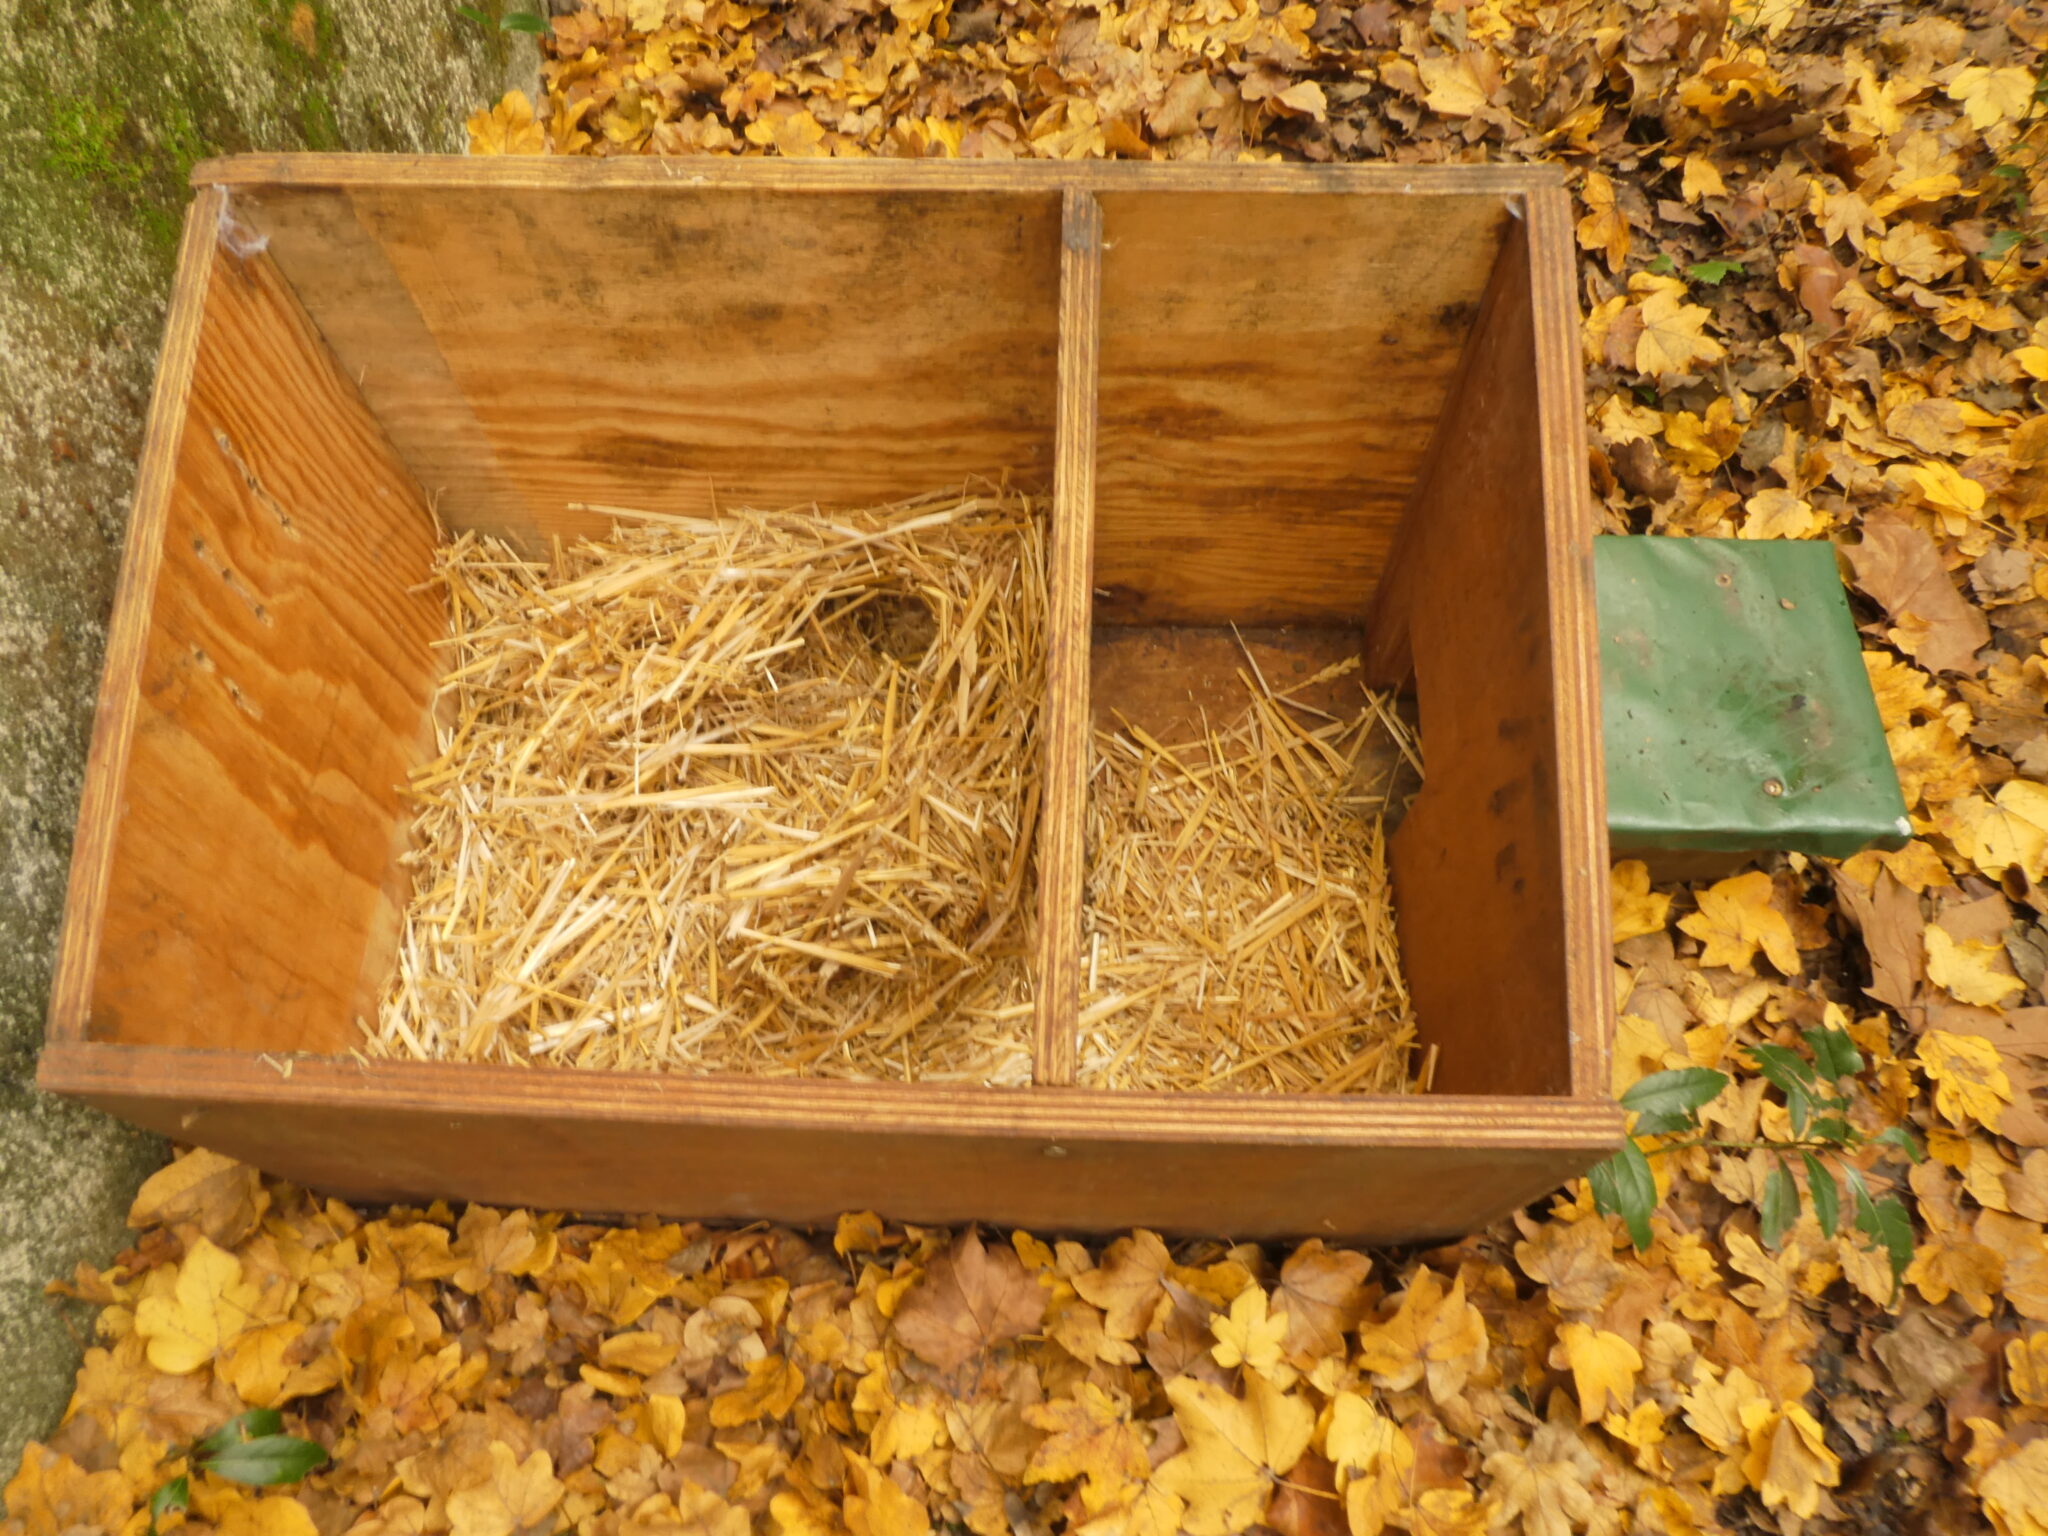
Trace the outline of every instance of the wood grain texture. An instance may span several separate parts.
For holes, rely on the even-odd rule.
[[[1536,228],[1544,253],[1532,259],[1531,227],[1517,222],[1501,254],[1408,515],[1425,531],[1407,568],[1407,617],[1427,770],[1423,789],[1393,843],[1393,869],[1401,945],[1423,1044],[1439,1048],[1436,1083],[1446,1093],[1604,1093],[1604,1053],[1612,1031],[1604,827],[1587,819],[1601,796],[1597,679],[1584,664],[1591,644],[1591,519],[1584,502],[1578,395],[1563,371],[1575,368],[1568,289],[1560,299],[1553,263],[1571,247],[1552,221]]]
[[[140,694],[139,679],[147,647],[179,445],[183,434],[224,195],[211,190],[199,192],[187,210],[111,618],[73,846],[66,901],[48,1012],[48,1037],[52,1040],[84,1040],[124,784]]]
[[[1131,188],[1229,192],[1396,193],[1418,197],[1520,194],[1534,188],[1563,187],[1564,168],[1546,165],[1472,165],[1416,167],[1398,165],[1208,164],[1117,161],[914,161],[879,158],[840,160],[704,157],[498,157],[266,153],[203,160],[191,171],[191,185],[237,191],[275,187],[352,188],[630,189],[644,193],[675,193],[710,186],[859,193],[910,188],[966,192],[1061,192],[1069,188],[1097,193]]]
[[[104,851],[81,842],[81,857],[108,862],[90,994],[69,993],[61,1006],[86,1009],[90,1039],[267,1049],[348,1049],[386,979],[407,882],[396,862],[407,822],[399,787],[425,745],[427,705],[439,668],[432,646],[446,620],[427,580],[435,534],[421,496],[266,255],[242,259],[208,241],[185,252],[206,274],[195,358],[164,503],[148,512],[161,523],[126,764],[95,764],[99,793],[113,803]]]
[[[606,531],[610,518],[575,503],[701,515],[732,506],[874,505],[986,478],[1044,492],[1052,480],[1061,220],[1059,192],[977,197],[903,188],[850,197],[711,186],[661,199],[632,188],[536,188],[391,184],[322,191],[279,189],[235,193],[236,213],[269,236],[271,251],[449,528],[477,528],[541,548],[548,538]]]
[[[1378,192],[1254,199],[1243,193],[1106,192],[1096,568],[1100,618],[1117,622],[1359,623],[1399,521],[1509,216],[1499,195],[1424,197]]]
[[[1037,987],[1033,1037],[1033,1083],[1067,1086],[1076,1078],[1085,813],[1090,746],[1089,675],[1093,578],[1097,380],[1102,231],[1101,211],[1093,194],[1072,189],[1063,194],[1056,468],[1049,546],[1046,695],[1041,713],[1044,789],[1036,855],[1039,899]]]
[[[1439,1098],[1295,1099],[1280,1113],[1271,1096],[1100,1093],[1081,1089],[978,1090],[921,1084],[761,1083],[487,1066],[345,1061],[71,1044],[45,1051],[42,1083],[174,1136],[246,1159],[318,1189],[369,1202],[430,1195],[546,1208],[829,1223],[842,1210],[872,1206],[899,1220],[1014,1224],[1049,1232],[1112,1231],[1131,1226],[1250,1239],[1315,1234],[1379,1243],[1448,1236],[1477,1228],[1551,1189],[1605,1153],[1620,1136],[1620,1112],[1608,1104]]]

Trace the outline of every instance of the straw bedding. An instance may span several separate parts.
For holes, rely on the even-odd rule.
[[[1414,1027],[1395,939],[1381,821],[1390,785],[1365,781],[1376,734],[1419,773],[1414,739],[1386,699],[1370,695],[1350,718],[1337,718],[1291,696],[1356,669],[1346,661],[1286,693],[1269,690],[1247,650],[1247,707],[1234,723],[1172,748],[1133,724],[1096,734],[1088,829],[1089,867],[1084,911],[1080,1081],[1096,1087],[1187,1091],[1404,1092],[1413,1086]]]
[[[1035,892],[1031,871],[1046,603],[1041,510],[1018,497],[953,495],[857,514],[737,513],[712,521],[624,513],[613,537],[560,549],[540,563],[472,533],[445,547],[438,567],[453,623],[439,712],[439,757],[415,775],[415,895],[404,920],[397,973],[370,1036],[373,1051],[402,1056],[696,1071],[1027,1082]]]

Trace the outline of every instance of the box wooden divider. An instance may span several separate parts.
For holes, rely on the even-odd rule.
[[[136,1122],[348,1198],[450,1197],[561,1208],[820,1221],[855,1207],[915,1220],[1404,1240],[1464,1232],[1546,1192],[1619,1144],[1622,1121],[1610,1098],[1609,913],[1571,214],[1550,169],[254,157],[197,169],[109,643],[40,1082]],[[427,581],[439,522],[526,543],[606,529],[605,505],[701,515],[722,506],[861,505],[998,476],[1053,495],[1036,1084],[1021,1090],[367,1060],[354,1050],[389,976],[407,890],[405,774],[428,755],[444,615]],[[1398,924],[1433,1091],[1393,1097],[1108,1092],[1073,1086],[1092,655],[1104,710],[1147,686],[1197,694],[1231,681],[1230,625],[1257,629],[1268,655],[1362,650],[1375,683],[1413,683],[1428,776],[1393,845]]]

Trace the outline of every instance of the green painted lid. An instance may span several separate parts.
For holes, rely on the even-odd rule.
[[[1824,541],[1764,541],[1609,535],[1595,540],[1609,830],[1618,856],[1636,850],[1795,851],[1843,858],[1870,846],[1897,848],[1912,834],[1831,545]]]

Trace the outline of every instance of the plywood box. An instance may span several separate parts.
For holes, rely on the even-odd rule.
[[[1461,1233],[1539,1196],[1619,1144],[1610,1080],[1609,912],[1571,216],[1549,169],[402,159],[248,156],[198,168],[109,645],[41,1083],[345,1197],[439,1196],[582,1209],[823,1221],[860,1206],[908,1219],[1402,1240]],[[440,522],[533,544],[606,526],[580,503],[709,514],[717,505],[869,504],[1002,475],[1053,494],[1035,1085],[1018,1089],[686,1076],[364,1060],[352,1052],[390,972],[405,891],[406,771],[427,755],[443,613],[426,583]],[[1438,1061],[1431,1093],[1397,1097],[1115,1093],[1073,1086],[1090,680],[1111,696],[1147,667],[1179,667],[1198,694],[1233,623],[1314,655],[1352,643],[1381,684],[1412,684],[1429,773],[1393,848],[1399,928],[1421,1037]]]

